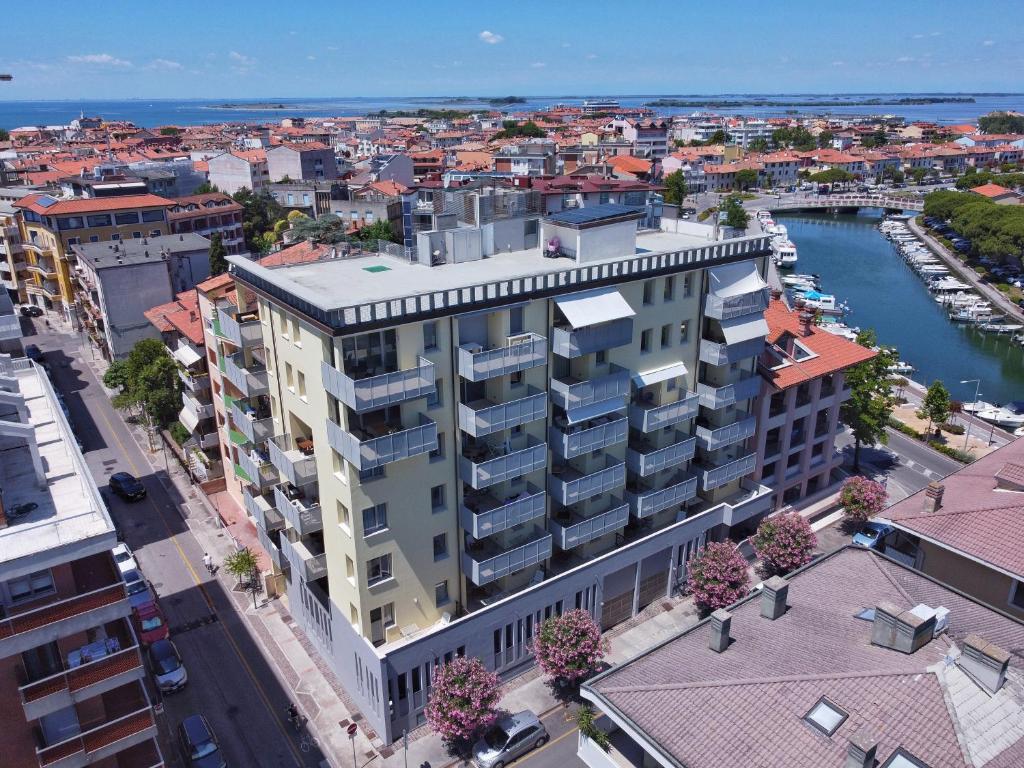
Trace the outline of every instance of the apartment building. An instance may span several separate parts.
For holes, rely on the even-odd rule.
[[[267,168],[271,182],[277,182],[283,179],[324,181],[339,177],[334,151],[330,146],[317,142],[310,143],[285,143],[266,149]]]
[[[21,242],[18,212],[11,203],[0,200],[0,282],[5,290],[23,304],[27,299],[25,284],[29,278],[28,265]]]
[[[24,354],[22,342],[22,334],[19,316],[9,294],[4,291],[0,291],[0,353],[22,356]]]
[[[233,195],[243,188],[256,192],[262,191],[270,182],[266,150],[258,149],[222,153],[207,160],[209,182],[223,193]]]
[[[168,213],[171,234],[195,233],[209,239],[215,233],[219,233],[223,244],[228,254],[235,255],[247,253],[242,226],[243,207],[227,195],[222,193],[208,193],[174,199]]]
[[[172,205],[168,200],[151,194],[89,199],[58,199],[45,194],[30,194],[14,203],[19,212],[20,239],[30,277],[25,284],[26,297],[30,303],[59,313],[68,322],[77,323],[71,272],[77,261],[71,247],[79,244],[130,240],[165,235],[168,231],[167,209]]]
[[[112,768],[157,768],[164,764],[157,742],[157,723],[144,681],[148,673],[130,619],[131,610],[125,584],[109,550],[117,543],[115,529],[46,374],[28,360],[0,356],[0,370],[4,391],[0,392],[8,413],[0,421],[0,482],[4,491],[0,505],[0,669],[1,763],[11,766],[102,766]]]
[[[678,588],[679,568],[703,543],[767,509],[770,490],[750,480],[757,459],[735,425],[751,417],[753,392],[739,401],[733,385],[753,374],[766,334],[765,236],[716,242],[702,236],[637,231],[638,211],[609,203],[542,216],[535,208],[485,223],[419,233],[406,258],[330,251],[315,261],[277,266],[231,258],[236,301],[217,315],[220,333],[238,351],[221,359],[236,475],[245,481],[244,502],[288,590],[295,617],[346,686],[368,723],[387,742],[422,722],[432,669],[455,655],[475,655],[502,674],[531,664],[530,640],[542,619],[567,608],[586,607],[607,628]],[[249,291],[256,296],[255,314],[237,315]],[[480,210],[497,204],[467,197]]]
[[[557,151],[555,142],[548,139],[530,139],[522,143],[506,145],[494,153],[494,169],[496,173],[514,176],[550,176],[556,172]]]
[[[653,159],[662,158],[668,154],[668,136],[670,125],[668,121],[660,119],[617,119],[610,123],[615,133],[631,144],[632,155]]]

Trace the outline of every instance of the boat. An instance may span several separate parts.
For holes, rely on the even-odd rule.
[[[832,314],[841,315],[847,310],[846,306],[836,301],[835,295],[830,294],[826,294],[816,290],[812,290],[806,292],[800,297],[804,305],[810,308],[818,310],[826,314]]]
[[[1024,329],[1024,325],[999,323],[985,323],[978,326],[978,330],[999,334],[1012,334]]]
[[[775,237],[788,238],[788,231],[785,225],[774,222],[770,220],[764,223],[764,230],[766,233]]]
[[[1024,402],[1016,401],[1005,406],[982,410],[975,413],[978,418],[1000,427],[1013,430],[1024,427]]]
[[[896,363],[888,367],[888,372],[894,374],[905,375],[913,373],[916,369],[910,364],[904,361],[897,361]]]
[[[991,403],[979,400],[972,402],[962,403],[961,410],[968,413],[976,413],[980,411],[996,409],[994,408],[998,407]]]
[[[771,243],[772,257],[776,265],[780,267],[793,267],[797,262],[798,258],[795,244],[791,241],[787,239],[777,237],[772,239]]]
[[[769,210],[765,209],[760,209],[756,211],[755,216],[759,222],[763,225],[766,221],[771,220],[772,214]]]

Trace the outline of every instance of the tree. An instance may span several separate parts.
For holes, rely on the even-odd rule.
[[[740,189],[745,191],[751,187],[757,187],[759,178],[757,170],[752,169],[743,169],[736,172],[735,177],[735,186]]]
[[[889,368],[897,362],[897,354],[893,348],[878,348],[876,356],[848,369],[845,375],[845,381],[851,391],[850,397],[841,406],[840,417],[851,430],[854,438],[854,472],[858,471],[861,444],[887,443],[886,427],[896,403],[896,398],[893,392]],[[872,350],[877,346],[874,331],[868,330],[858,334],[857,343]]]
[[[905,179],[905,176],[902,170],[894,166],[886,166],[882,173],[882,179],[888,179],[895,183],[903,183]]]
[[[698,608],[706,613],[728,606],[737,601],[745,592],[749,581],[748,564],[730,542],[712,542],[690,561],[687,580],[687,592],[692,595]]]
[[[854,176],[850,173],[844,170],[836,168],[832,168],[812,174],[808,177],[809,181],[820,184],[828,184],[833,186],[838,183],[847,183],[853,180]]]
[[[233,199],[243,206],[242,221],[243,234],[248,248],[253,253],[266,253],[276,240],[272,231],[275,224],[287,217],[282,206],[268,194],[264,192],[257,194],[243,187],[233,195]]]
[[[762,137],[757,137],[749,142],[747,147],[750,152],[759,153],[767,152],[769,143],[767,139]]]
[[[393,242],[395,239],[389,222],[385,220],[381,219],[369,225],[363,227],[355,232],[354,237],[362,242],[373,243],[380,240]]]
[[[774,515],[763,520],[751,540],[751,544],[757,556],[762,562],[762,569],[765,576],[784,575],[810,562],[817,540],[806,518],[794,512]]]
[[[196,188],[193,194],[199,195],[200,194],[218,193],[220,192],[219,188],[208,181],[205,181]]]
[[[182,132],[179,128],[171,126],[167,126],[159,129],[159,134],[163,136],[177,136]]]
[[[431,682],[431,694],[425,710],[426,719],[431,728],[446,741],[469,741],[497,720],[497,707],[499,700],[499,683],[497,675],[487,670],[478,658],[457,657],[451,662],[435,669]]]
[[[119,390],[112,402],[114,407],[141,416],[147,427],[164,428],[175,420],[180,409],[180,380],[177,374],[177,366],[164,345],[157,339],[145,339],[136,343],[127,358],[112,362],[104,376],[104,383],[108,388]]]
[[[922,401],[922,407],[917,413],[918,418],[927,418],[929,422],[927,432],[931,432],[932,424],[936,425],[936,437],[941,431],[941,425],[949,419],[951,412],[951,399],[950,394],[941,381],[935,380],[929,387]]]
[[[519,137],[538,138],[542,138],[546,136],[546,132],[533,121],[529,120],[522,124],[518,124],[515,120],[507,120],[503,122],[503,130],[495,134],[491,140],[514,138]]]
[[[728,139],[726,132],[722,129],[717,129],[708,139],[703,142],[703,146],[708,146],[723,145],[727,143]]]
[[[726,226],[738,229],[745,229],[749,220],[749,215],[744,209],[738,196],[734,195],[730,195],[724,201],[721,209],[726,213],[725,222]]]
[[[10,134],[6,129],[0,128],[0,142],[6,142],[10,140]]]
[[[887,497],[886,489],[881,483],[861,476],[856,475],[847,478],[842,484],[839,498],[845,519],[849,525],[858,527],[872,517],[878,514],[885,508]]]
[[[982,132],[991,134],[1024,133],[1024,116],[1018,115],[1012,115],[1006,112],[994,112],[979,118],[978,123],[979,127]]]
[[[875,148],[883,146],[887,144],[888,140],[886,132],[884,129],[879,128],[868,136],[862,139],[862,145],[866,148]]]
[[[237,577],[239,584],[251,578],[259,572],[258,556],[246,545],[225,557],[224,567],[231,574]]]
[[[920,168],[912,168],[909,172],[915,184],[920,184],[928,173],[930,169]]]
[[[774,144],[779,147],[787,147],[803,151],[810,151],[817,148],[818,144],[816,138],[805,128],[801,126],[790,128],[788,127],[775,130],[772,135],[772,139]]]
[[[682,170],[676,170],[666,175],[663,180],[665,188],[665,203],[669,204],[682,205],[687,193],[687,186],[685,176]]]
[[[589,704],[583,704],[577,709],[575,717],[577,726],[581,735],[591,741],[601,749],[607,752],[610,748],[610,740],[608,734],[597,725],[597,717],[594,709]]]
[[[604,651],[600,628],[587,611],[580,609],[574,609],[548,619],[541,624],[533,644],[533,650],[539,666],[549,678],[574,684],[598,670]]]
[[[222,240],[222,234],[218,232],[211,233],[209,253],[210,274],[214,276],[221,274],[227,271],[228,265],[226,258],[227,252]]]
[[[834,133],[829,130],[823,130],[818,134],[817,141],[817,146],[820,148],[826,148],[831,146],[834,139]]]

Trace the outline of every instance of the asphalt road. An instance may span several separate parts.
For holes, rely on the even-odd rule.
[[[229,765],[274,768],[285,766],[319,766],[323,757],[296,734],[283,716],[290,699],[221,583],[206,574],[202,564],[203,550],[191,531],[194,526],[216,527],[199,504],[188,504],[168,482],[162,465],[156,472],[82,359],[83,350],[77,337],[45,331],[28,339],[44,351],[56,389],[63,394],[89,467],[107,502],[115,522],[155,590],[190,678],[185,689],[164,699],[163,736],[172,735],[181,719],[196,712],[205,715],[213,728]],[[124,470],[140,477],[148,490],[147,499],[128,504],[111,494],[106,486],[111,473]],[[167,743],[160,744],[168,765],[182,765],[176,745]],[[30,321],[23,320],[28,335],[33,334]]]
[[[549,742],[542,747],[526,754],[510,765],[516,768],[584,768],[585,763],[577,757],[578,731],[573,714],[576,707],[568,709],[559,708],[541,719],[550,736]]]
[[[922,489],[933,480],[938,480],[961,468],[962,464],[932,450],[915,440],[893,430],[888,429],[888,445],[861,446],[860,455],[861,470],[875,479],[886,484],[890,502],[898,501]],[[836,448],[845,455],[844,465],[851,466],[853,459],[853,439],[845,430],[836,437]]]

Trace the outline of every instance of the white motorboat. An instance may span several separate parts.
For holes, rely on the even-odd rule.
[[[913,373],[916,369],[910,364],[904,361],[896,361],[898,362],[888,367],[888,372],[894,374],[904,375]]]
[[[777,237],[772,239],[771,243],[772,257],[776,265],[780,267],[793,267],[797,262],[798,258],[796,246],[792,241],[781,237]]]
[[[768,222],[764,230],[766,233],[775,237],[788,238],[788,231],[785,225],[773,222]]]
[[[979,400],[974,402],[964,402],[961,407],[962,411],[969,413],[976,413],[980,411],[991,410],[997,408],[994,404]]]
[[[825,314],[841,315],[846,311],[847,307],[837,301],[834,295],[822,293],[816,290],[812,290],[804,293],[801,297],[804,305],[810,308],[818,310]]]
[[[1003,428],[1014,430],[1024,426],[1024,410],[1019,411],[1010,407],[997,407],[980,411],[975,414],[978,418]]]

